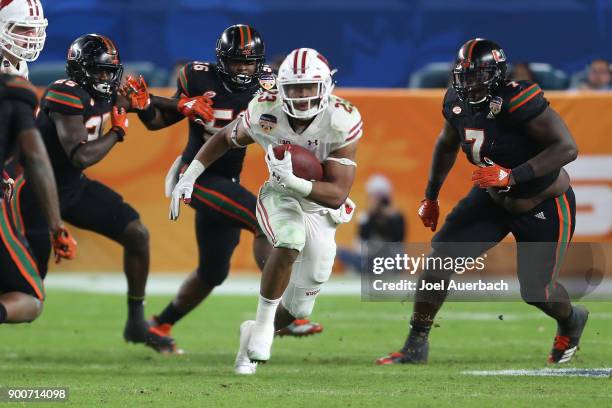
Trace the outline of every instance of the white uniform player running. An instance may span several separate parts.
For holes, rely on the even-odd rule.
[[[47,19],[45,19],[42,6],[39,0],[12,0],[0,2],[0,72],[20,76],[28,80],[28,68],[27,63],[35,61],[44,47],[46,36]]]
[[[173,191],[170,213],[172,219],[178,218],[180,199],[189,200],[196,178],[215,160],[231,148],[242,148],[255,141],[265,149],[270,178],[260,189],[257,207],[258,222],[274,247],[265,265],[262,276],[259,302],[255,320],[243,322],[240,329],[240,347],[236,360],[235,371],[239,374],[254,374],[257,362],[269,361],[275,331],[284,327],[296,319],[307,318],[311,313],[322,284],[329,280],[336,251],[335,234],[337,224],[350,221],[355,207],[348,197],[355,173],[356,142],[363,136],[363,124],[358,110],[347,101],[332,94],[333,74],[326,59],[314,49],[302,48],[291,52],[280,66],[277,82],[277,89],[264,92],[253,99],[244,115],[220,131],[203,146]],[[289,143],[307,148],[319,159],[324,169],[324,180],[312,182],[293,175],[290,152],[281,160],[277,160],[272,151],[273,146]]]

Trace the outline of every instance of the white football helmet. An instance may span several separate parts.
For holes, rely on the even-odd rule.
[[[306,48],[300,48],[291,52],[285,59],[279,68],[277,83],[279,95],[283,103],[283,111],[288,115],[295,118],[306,119],[313,117],[327,108],[334,85],[331,77],[337,70],[331,70],[326,59],[314,49]],[[317,95],[298,97],[292,95],[291,86],[317,83]]]
[[[46,28],[49,22],[44,17],[43,9],[40,0],[0,0],[0,47],[3,53],[8,53],[23,61],[31,62],[36,60],[44,46],[46,35]]]

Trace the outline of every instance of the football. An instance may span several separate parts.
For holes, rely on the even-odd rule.
[[[273,150],[276,158],[280,160],[284,157],[285,151],[289,151],[291,154],[291,158],[293,167],[293,171],[296,176],[308,180],[322,181],[323,177],[323,169],[321,164],[314,154],[307,149],[298,145],[284,144],[283,145],[275,146]]]

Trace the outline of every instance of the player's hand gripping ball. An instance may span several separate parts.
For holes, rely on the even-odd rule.
[[[323,178],[323,169],[321,164],[314,154],[307,149],[298,145],[285,144],[273,147],[274,157],[280,161],[288,156],[292,166],[292,173],[296,176],[311,181],[321,181]]]

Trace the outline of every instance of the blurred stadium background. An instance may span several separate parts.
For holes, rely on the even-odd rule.
[[[580,146],[580,160],[569,167],[579,202],[576,240],[612,242],[612,144],[609,139],[612,126],[612,93],[566,90],[584,80],[589,62],[598,58],[612,60],[612,0],[515,0],[498,3],[484,0],[347,0],[295,2],[280,0],[238,0],[231,2],[191,0],[43,0],[49,22],[47,43],[40,59],[30,65],[31,79],[38,87],[64,76],[65,51],[72,40],[87,31],[109,35],[117,45],[127,71],[142,73],[157,94],[171,95],[175,64],[190,60],[215,61],[214,46],[220,31],[234,23],[252,24],[266,41],[268,62],[273,62],[296,47],[316,47],[337,69],[338,93],[356,104],[364,116],[365,134],[358,152],[358,176],[351,196],[363,209],[366,202],[364,183],[371,174],[382,173],[392,181],[396,205],[407,215],[407,240],[427,243],[433,234],[422,227],[415,213],[425,187],[433,145],[443,121],[440,113],[443,90],[417,88],[441,88],[448,82],[448,67],[461,43],[475,36],[493,39],[504,47],[511,63],[527,62],[553,105],[566,120]],[[163,180],[168,168],[185,144],[187,135],[185,122],[160,132],[148,133],[133,115],[127,142],[116,147],[103,162],[87,172],[117,189],[140,212],[152,235],[152,272],[188,272],[195,266],[196,256],[192,211],[186,210],[178,223],[167,221],[167,200],[163,195]],[[121,271],[121,251],[114,243],[82,231],[74,231],[80,245],[78,260],[52,267],[53,271]],[[441,193],[443,217],[470,187],[470,168],[461,157]],[[268,175],[260,147],[250,147],[242,182],[254,191]],[[245,234],[233,260],[232,271],[254,271],[250,234]],[[351,246],[357,229],[354,223],[338,230],[339,245]]]

